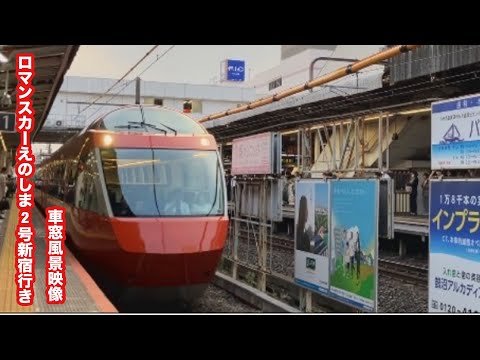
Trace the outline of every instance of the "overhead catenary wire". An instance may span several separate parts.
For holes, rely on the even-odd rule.
[[[249,104],[245,105],[225,111],[200,118],[197,122],[202,123],[211,120],[217,119],[225,116],[238,113],[266,105],[298,93],[324,84],[343,77],[350,74],[355,73],[366,67],[373,65],[393,57],[401,53],[404,53],[415,49],[421,45],[398,45],[398,46],[382,51],[367,57],[354,63],[336,70],[330,73],[308,82],[282,91],[274,95],[251,102]]]
[[[135,65],[134,65],[119,79],[108,89],[102,94],[95,99],[95,100],[90,103],[77,114],[77,116],[84,112],[87,109],[101,99],[107,94],[118,84],[127,76],[146,59],[159,45],[154,45],[140,60],[139,59]]]
[[[429,80],[418,84],[410,84],[397,88],[395,92],[397,96],[410,94],[414,94],[418,91],[417,87],[428,84],[432,85],[421,89],[426,90],[430,90],[444,86],[443,81],[449,80],[448,85],[458,84],[470,81],[475,81],[479,70],[473,70],[468,72],[449,76],[442,78],[442,83],[433,83]],[[366,103],[374,99],[378,100],[387,98],[393,96],[392,91],[388,89],[374,94],[361,94],[356,100],[357,105]],[[320,121],[332,120],[339,117],[337,113],[336,115],[328,115],[307,119],[293,120],[287,124],[291,127],[311,123],[314,121]],[[315,112],[319,108],[326,111],[334,109],[339,112],[345,109],[347,105],[340,100],[325,105],[318,105],[309,109]],[[269,131],[277,126],[275,123],[270,125],[254,127],[256,129],[249,131],[244,131],[240,127],[236,128],[238,132],[237,135],[240,133],[245,136],[263,131]],[[294,114],[298,114],[298,110],[295,108],[281,115],[277,115],[269,116],[268,119],[262,119],[262,123],[291,116]],[[361,115],[365,115],[380,111],[380,109],[374,109],[372,110],[361,110],[354,113],[350,113],[346,116]],[[216,136],[223,139],[221,132],[215,132]],[[453,79],[465,77],[465,79],[455,80]],[[419,99],[419,104],[423,102]],[[229,129],[232,131],[233,127]]]
[[[450,55],[462,53],[480,49],[480,45],[473,45],[460,49],[456,49],[451,51],[445,52],[441,52],[435,53],[431,52],[431,54],[427,56],[418,57],[414,58],[408,57],[404,59],[396,59],[395,64],[396,67],[405,66],[413,67],[415,65],[422,62],[429,61],[433,64],[442,58]],[[359,80],[358,75],[362,75],[363,78],[370,73],[384,71],[379,68],[374,68],[372,69],[365,69],[338,79],[326,85],[319,86],[318,90],[322,89],[329,88],[331,92],[343,97],[353,95],[346,93],[340,94],[334,90],[335,84],[339,84],[344,82],[348,79],[352,79],[352,76],[357,76],[357,85]],[[358,86],[354,88],[352,86],[352,90],[354,89],[359,90]]]
[[[416,58],[407,58],[404,60],[397,61],[394,66],[402,66],[406,65],[411,66],[427,60],[430,61],[436,61],[441,58],[449,55],[462,53],[464,52],[471,51],[475,49],[480,48],[480,44],[471,46],[446,52],[436,53],[438,54],[432,54],[429,56],[420,57]],[[350,74],[343,78],[342,77],[329,85],[332,85],[343,80],[355,75],[364,75],[368,73],[381,71],[381,67],[383,67],[387,64],[383,63],[379,63],[377,68],[368,69],[360,71],[354,74]],[[317,73],[316,77],[322,72],[325,66],[323,66]],[[269,81],[264,82],[260,86],[267,85]],[[330,60],[326,60],[327,64]],[[319,88],[323,88],[320,85]],[[332,56],[336,53],[334,52]]]
[[[480,46],[475,45],[470,47],[441,54],[437,54],[430,57],[423,57],[416,59],[411,59],[397,63],[397,65],[413,64],[419,62],[431,59],[435,59],[447,55],[469,51]],[[334,85],[339,83],[352,76],[359,74],[365,75],[365,74],[373,72],[377,72],[380,70],[377,68],[375,69],[365,69],[356,73],[353,73],[338,79],[330,83],[330,85]],[[136,76],[138,77],[140,76],[149,69],[159,60],[175,47],[175,45],[173,45],[160,55],[157,55],[157,58],[140,73]],[[122,86],[119,91],[112,95],[106,102],[107,104],[136,79],[133,79]],[[92,117],[100,111],[103,107],[98,109],[92,114],[89,117],[85,122],[87,123]],[[323,88],[320,85],[319,88]],[[110,87],[113,88],[114,86]],[[334,92],[333,90],[330,91]]]
[[[427,56],[415,58],[409,58],[403,61],[399,61],[395,63],[395,66],[406,66],[404,65],[412,66],[421,62],[428,61],[434,62],[443,57],[450,55],[457,54],[472,50],[480,47],[479,45],[472,46],[457,50],[435,54],[430,55],[432,56]],[[349,75],[332,82],[328,85],[318,87],[320,88],[329,87],[334,88],[333,85],[342,83],[346,80],[351,78],[356,75],[368,75],[369,73],[383,71],[378,68],[374,68],[372,69],[366,69],[358,72],[354,74],[353,73]],[[345,94],[340,96],[347,96],[351,94]],[[331,88],[330,91],[334,92]]]
[[[104,103],[108,103],[112,100],[126,88],[134,81],[136,77],[140,77],[143,74],[162,58],[176,46],[177,45],[171,45],[169,48],[164,51],[161,55],[157,55],[156,59],[151,63],[134,78],[131,80],[127,82],[115,93]],[[105,106],[100,106],[95,112],[91,114],[87,120],[84,122],[86,123]],[[120,81],[122,80],[121,78]]]

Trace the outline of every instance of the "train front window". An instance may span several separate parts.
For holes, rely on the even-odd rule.
[[[114,216],[121,217],[181,216],[217,216],[224,214],[224,180],[222,176],[216,151],[152,149],[102,149],[101,154],[108,195]]]
[[[157,107],[142,106],[142,108],[138,107],[127,108],[115,111],[107,115],[98,123],[97,128],[113,131],[119,131],[140,132],[156,134],[171,134],[175,135],[180,134],[206,134],[205,130],[194,120],[178,112]]]

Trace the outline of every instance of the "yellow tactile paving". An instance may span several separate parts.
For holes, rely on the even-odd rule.
[[[18,209],[15,205],[15,199],[13,199],[9,215],[2,248],[0,251],[0,312],[33,312],[33,306],[21,306],[17,304],[16,299],[15,267],[15,230],[18,220]]]

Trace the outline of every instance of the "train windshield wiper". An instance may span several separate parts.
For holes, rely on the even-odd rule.
[[[143,122],[130,121],[127,123],[132,124],[135,126],[142,127],[148,129],[150,128],[155,130],[163,132],[166,136],[167,135],[167,131],[156,126],[155,125]]]
[[[166,125],[159,121],[158,122],[159,124],[175,133],[176,136],[177,134],[177,130],[176,130],[173,128]],[[150,124],[146,123],[150,126],[156,126],[151,124]]]
[[[124,129],[136,129],[143,128],[142,126],[136,125],[132,125],[128,124],[130,125],[116,125],[115,128]]]
[[[156,125],[144,122],[129,121],[130,124],[137,124],[142,126],[151,128],[159,131],[163,131],[165,134],[165,135],[167,134],[166,130],[159,128]],[[159,123],[159,124],[175,133],[176,136],[178,131],[160,122]]]

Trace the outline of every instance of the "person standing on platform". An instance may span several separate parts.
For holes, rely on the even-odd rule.
[[[231,201],[234,202],[236,197],[236,182],[236,176],[231,176],[230,184],[231,196]]]
[[[435,173],[432,171],[429,175],[426,171],[423,175],[424,178],[421,186],[422,188],[422,195],[424,211],[427,215],[429,212],[429,193],[430,181],[433,177]]]
[[[413,170],[411,170],[410,174],[410,178],[407,184],[406,189],[409,193],[410,203],[410,215],[415,216],[417,215],[417,207],[418,185],[419,181],[418,179],[418,175],[417,171]]]

